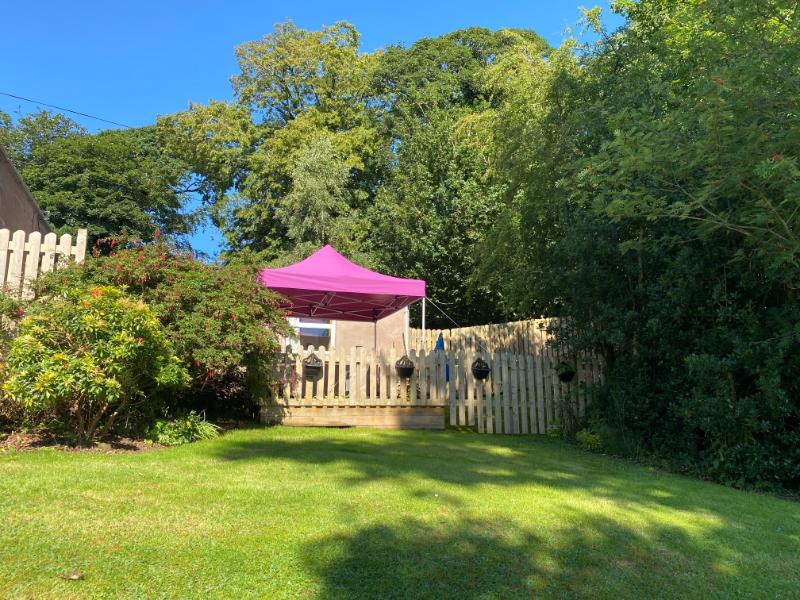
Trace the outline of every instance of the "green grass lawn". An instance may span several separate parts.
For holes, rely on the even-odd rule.
[[[0,597],[5,598],[476,598],[800,598],[800,504],[674,476],[576,450],[555,440],[478,435],[470,433],[270,428],[235,431],[219,439],[169,450],[122,454],[78,453],[53,450],[0,454]],[[83,571],[82,581],[63,581],[58,574]]]

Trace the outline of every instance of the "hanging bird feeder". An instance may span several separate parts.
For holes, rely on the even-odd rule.
[[[559,380],[563,383],[569,383],[575,378],[576,374],[576,369],[574,365],[568,362],[562,361],[555,366],[555,370]]]
[[[314,353],[312,353],[303,360],[304,374],[307,379],[316,379],[322,374],[323,363],[319,357]]]
[[[471,371],[473,375],[477,380],[482,381],[486,379],[489,375],[491,371],[489,364],[479,356],[474,361],[471,366]]]
[[[403,379],[407,379],[411,377],[414,371],[415,367],[414,363],[410,359],[407,355],[403,355],[395,364],[396,373],[399,377]]]

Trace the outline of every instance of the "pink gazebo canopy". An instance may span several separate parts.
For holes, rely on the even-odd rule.
[[[425,281],[416,279],[402,279],[375,272],[353,263],[340,254],[328,244],[305,259],[288,267],[260,269],[259,282],[266,287],[286,297],[288,301],[283,304],[290,316],[332,319],[351,321],[374,322],[395,312],[425,297]]]

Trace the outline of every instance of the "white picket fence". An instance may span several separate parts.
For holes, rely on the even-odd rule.
[[[327,408],[326,415],[335,415],[338,407],[343,415],[354,415],[353,408],[448,407],[450,426],[475,426],[480,433],[541,434],[562,426],[563,420],[581,418],[591,400],[595,385],[602,380],[601,364],[594,356],[570,357],[578,372],[571,383],[561,383],[554,369],[560,358],[556,350],[545,346],[534,347],[532,353],[525,354],[508,352],[476,353],[462,351],[409,351],[409,357],[416,366],[411,377],[403,380],[396,373],[395,362],[399,357],[395,351],[377,352],[360,347],[328,350],[311,346],[294,354],[283,354],[277,364],[276,380],[272,406],[287,410]],[[471,364],[480,355],[491,367],[491,375],[481,382],[472,375]],[[304,362],[313,352],[322,362],[321,372],[314,378],[309,378]]]
[[[31,284],[39,275],[62,267],[72,260],[79,263],[85,259],[87,242],[87,229],[79,229],[74,244],[72,235],[64,234],[58,238],[55,233],[49,233],[43,236],[40,232],[27,233],[19,230],[12,233],[6,228],[0,230],[0,287],[6,294],[25,297],[31,295]]]

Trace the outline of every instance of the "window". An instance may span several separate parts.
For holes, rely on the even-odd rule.
[[[327,319],[323,319],[306,317],[293,317],[289,319],[290,325],[294,327],[296,334],[293,338],[287,341],[287,345],[291,345],[293,350],[312,345],[318,348],[321,346],[328,348],[335,346],[335,322]]]

